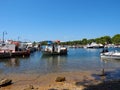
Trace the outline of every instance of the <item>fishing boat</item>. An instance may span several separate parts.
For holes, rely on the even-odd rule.
[[[101,58],[108,59],[120,59],[120,52],[116,51],[110,51],[106,52],[103,52],[100,54]]]
[[[67,55],[67,48],[65,47],[59,47],[61,48],[55,47],[59,49],[58,50],[48,49],[48,48],[44,50],[42,50],[43,55]]]
[[[67,47],[59,45],[53,42],[50,42],[49,40],[48,45],[44,46],[46,47],[42,49],[43,56],[44,55],[67,55]]]
[[[21,56],[19,57],[23,56],[21,57],[30,56],[30,50],[28,49],[22,49],[24,50],[20,49],[19,49],[18,45],[19,47],[19,45],[16,41],[15,44],[4,44],[4,45],[0,47],[0,58],[7,58],[12,57],[16,57]]]
[[[30,51],[28,50],[24,50],[26,51],[12,51],[11,54],[12,57],[23,56],[21,57],[30,56]]]
[[[11,57],[11,53],[7,52],[2,53],[4,52],[0,52],[0,59],[3,58],[1,59],[6,58],[10,58]]]

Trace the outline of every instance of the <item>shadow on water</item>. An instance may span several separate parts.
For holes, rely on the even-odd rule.
[[[99,75],[97,74],[93,74],[93,75],[96,79],[97,80],[101,80],[106,81],[111,80],[115,80],[119,79],[120,81],[120,67],[119,69],[120,64],[120,60],[110,59],[101,59],[101,70],[99,71]],[[112,68],[112,64],[116,65],[116,68],[118,65],[118,68],[113,69],[109,70],[106,69],[106,68],[109,63],[109,67],[110,65]]]
[[[96,80],[100,80],[102,82],[100,82],[96,84],[95,85],[96,81],[95,80],[93,85],[91,82],[92,81],[83,81],[82,83],[80,82],[76,83],[76,86],[78,84],[79,86],[80,84],[85,86],[86,88],[82,90],[120,90],[120,68],[114,69],[115,70],[106,71],[105,65],[109,63],[113,63],[111,64],[116,63],[119,65],[120,65],[120,60],[109,59],[105,59],[103,60],[102,58],[102,66],[99,74],[92,74],[93,78],[94,76]],[[90,83],[88,84],[86,86],[86,83]]]
[[[85,87],[87,87],[83,90],[120,90],[120,69],[117,69],[113,71],[105,71],[105,76],[101,76],[93,74],[93,76],[97,78],[98,80],[98,77],[100,81],[101,79],[101,82],[97,84],[92,84],[88,85],[85,86],[85,83],[84,84]]]

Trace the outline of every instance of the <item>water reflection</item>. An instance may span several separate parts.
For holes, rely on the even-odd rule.
[[[101,58],[101,61],[107,63],[120,63],[120,59],[106,59],[108,58],[105,59]]]
[[[87,50],[85,51],[91,52],[95,52],[100,50],[102,49],[93,49],[95,48],[91,49],[88,48],[84,50]]]
[[[2,64],[6,67],[19,67],[20,65],[21,60],[27,60],[27,57],[23,57],[25,58],[14,58],[4,59],[0,59],[0,63],[4,63]]]
[[[48,72],[56,72],[63,71],[61,70],[65,68],[64,67],[67,62],[67,55],[63,56],[42,56],[41,59],[42,60],[45,62],[45,67]]]
[[[96,49],[89,50],[91,49],[87,50],[82,48],[77,48],[79,49],[69,49],[68,55],[64,56],[43,56],[41,52],[36,52],[31,54],[30,57],[26,57],[22,58],[18,57],[19,58],[2,59],[0,59],[0,72],[7,73],[39,73],[48,73],[57,72],[74,71],[82,71],[89,70],[93,71],[102,70],[100,69],[105,68],[105,72],[107,70],[120,68],[120,60],[104,60],[100,59],[100,51],[103,49],[99,49],[95,50]]]

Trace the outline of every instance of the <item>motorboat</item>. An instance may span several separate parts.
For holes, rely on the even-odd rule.
[[[106,52],[103,52],[100,54],[101,58],[108,59],[120,59],[120,52],[116,51],[110,51]]]
[[[67,47],[63,46],[53,43],[49,43],[49,44],[45,46],[46,47],[41,50],[44,56],[45,55],[67,55]]]
[[[87,44],[87,45],[83,47],[85,48],[96,48],[94,49],[99,48],[103,48],[105,47],[101,44],[98,44],[94,42],[90,43],[92,44]]]
[[[67,55],[67,48],[65,47],[60,46],[50,47],[49,46],[47,47],[43,50],[42,51],[43,55]]]

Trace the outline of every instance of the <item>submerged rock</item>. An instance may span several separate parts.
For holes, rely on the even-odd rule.
[[[47,89],[50,90],[57,90],[59,89],[50,88],[52,89]]]
[[[4,86],[9,85],[11,84],[12,80],[8,79],[5,78],[5,79],[0,80],[0,86]]]
[[[34,86],[32,85],[28,85],[28,87],[23,90],[38,90],[38,88],[34,88]]]
[[[56,80],[56,82],[61,82],[66,81],[65,77],[57,77]]]

